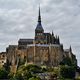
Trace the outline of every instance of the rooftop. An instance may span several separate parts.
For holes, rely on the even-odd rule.
[[[19,42],[33,42],[34,39],[19,39]]]

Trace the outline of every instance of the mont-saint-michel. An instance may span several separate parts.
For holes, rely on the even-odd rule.
[[[46,74],[48,75],[50,74],[48,74],[47,69],[49,70],[50,69],[54,70],[53,69],[53,68],[58,67],[61,65],[69,66],[70,68],[70,65],[72,69],[73,67],[71,66],[74,66],[75,70],[77,69],[77,61],[76,57],[72,51],[71,45],[68,49],[64,49],[63,43],[62,45],[60,42],[60,37],[56,35],[55,37],[53,30],[50,34],[50,32],[45,32],[45,27],[42,25],[41,20],[41,13],[40,8],[39,6],[38,22],[36,27],[35,25],[35,31],[34,29],[35,33],[34,38],[31,39],[27,38],[22,38],[18,40],[18,45],[10,45],[6,48],[6,52],[2,52],[0,55],[0,65],[5,67],[9,67],[11,72],[15,74],[16,74],[17,71],[20,66],[22,65],[26,66],[27,65],[34,65],[42,67],[44,67],[44,70],[43,72],[43,70],[40,71],[37,71],[35,69],[35,72],[33,67],[32,71],[31,76],[34,72],[38,74],[39,76],[40,78],[39,80],[46,80],[46,79],[42,79],[41,78],[43,77],[43,75],[40,74],[40,76],[38,73],[41,73],[41,72],[42,71],[42,73],[42,74],[44,74],[46,76],[45,74],[44,71],[45,71],[47,72]],[[47,80],[55,80],[53,79],[48,79]],[[21,74],[22,77],[25,74]],[[25,80],[30,80],[28,79],[22,79]],[[20,79],[15,78],[18,80]],[[36,69],[38,67],[34,68]],[[58,80],[57,77],[56,80]],[[27,74],[26,75],[27,77]]]

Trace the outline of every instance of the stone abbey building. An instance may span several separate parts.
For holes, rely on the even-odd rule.
[[[57,66],[58,66],[62,60],[66,57],[69,57],[72,61],[73,59],[74,64],[77,64],[77,61],[75,56],[72,52],[71,46],[69,49],[65,49],[64,51],[63,46],[64,45],[60,43],[60,41],[59,36],[55,36],[53,32],[51,33],[45,33],[41,23],[41,20],[40,9],[39,7],[39,11],[38,22],[37,27],[35,29],[35,38],[33,39],[19,39],[18,44],[19,45],[9,45],[9,48],[8,46],[6,50],[7,56],[7,60],[9,61],[10,65],[14,65],[12,66],[16,65],[16,67],[17,67],[20,61],[25,61],[26,64],[32,64],[41,65],[39,66],[44,65],[52,67]]]

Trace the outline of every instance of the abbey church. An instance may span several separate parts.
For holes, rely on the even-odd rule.
[[[35,35],[34,39],[19,39],[18,44],[19,45],[8,45],[10,46],[6,48],[7,59],[12,67],[13,64],[13,66],[16,65],[16,67],[17,67],[20,61],[25,61],[25,64],[35,64],[40,66],[43,65],[47,66],[52,67],[58,66],[62,60],[66,57],[69,57],[72,61],[73,59],[74,64],[77,64],[77,61],[75,56],[72,52],[71,45],[69,49],[65,49],[63,48],[63,44],[60,43],[60,41],[59,36],[55,36],[53,32],[49,33],[45,33],[44,29],[41,23],[41,17],[40,8],[39,8],[38,23],[35,29]]]

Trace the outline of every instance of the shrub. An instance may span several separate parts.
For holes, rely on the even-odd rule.
[[[75,68],[71,66],[61,66],[60,69],[60,75],[64,78],[74,79],[75,77]]]

